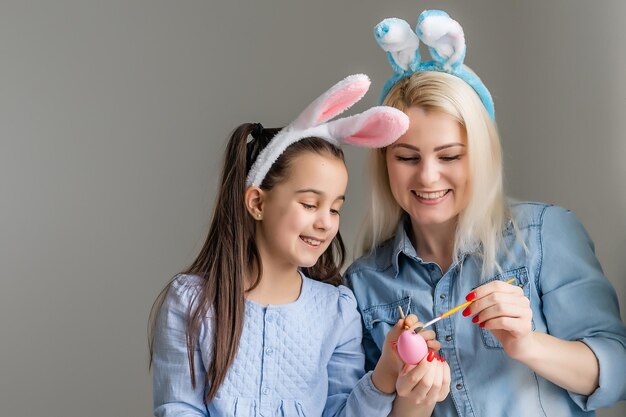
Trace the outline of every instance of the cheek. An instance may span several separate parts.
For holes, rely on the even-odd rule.
[[[278,212],[274,213],[271,224],[268,224],[268,233],[271,235],[280,235],[297,233],[301,230],[303,222],[302,219],[303,216],[296,212],[296,210],[281,210]]]
[[[452,172],[454,180],[458,187],[463,188],[466,192],[469,187],[469,174],[466,166],[462,165]]]
[[[406,174],[404,174],[402,169],[397,164],[388,164],[387,168],[387,172],[390,186],[393,189],[395,185],[399,184],[405,181]]]
[[[300,213],[290,212],[292,213],[286,213],[282,218],[282,222],[283,220],[286,229],[292,232],[300,233],[305,226],[307,222],[306,220],[306,216]]]
[[[462,160],[463,161],[454,161],[446,163],[442,163],[439,168],[440,173],[442,178],[451,183],[457,188],[465,187],[468,181],[469,177],[468,165],[466,161]]]
[[[388,175],[389,186],[393,196],[394,196],[397,201],[403,194],[406,189],[410,188],[410,184],[412,176],[410,170],[406,167],[402,167],[395,165],[391,165],[393,166],[389,166],[387,171]]]
[[[464,167],[462,167],[454,172],[453,182],[457,192],[457,197],[462,209],[466,207],[467,203],[469,202],[471,191],[471,185],[467,171]]]

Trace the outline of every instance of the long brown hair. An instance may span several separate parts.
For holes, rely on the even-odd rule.
[[[239,126],[232,134],[225,153],[221,184],[207,238],[197,258],[183,273],[199,276],[203,281],[189,306],[186,333],[187,351],[192,387],[196,388],[196,378],[194,368],[194,355],[203,319],[212,308],[214,324],[214,351],[208,367],[204,383],[206,388],[205,404],[214,398],[236,356],[243,327],[245,299],[245,275],[252,273],[256,275],[248,291],[256,287],[262,277],[262,263],[255,241],[255,222],[246,209],[244,199],[248,171],[260,152],[280,129],[255,129],[255,125],[247,123]],[[307,152],[331,156],[344,161],[343,150],[320,138],[305,138],[289,146],[272,166],[261,185],[263,190],[270,190],[288,177],[294,157]],[[305,274],[313,279],[336,285],[341,283],[340,269],[345,257],[345,247],[338,232],[331,244],[314,266],[302,269]],[[154,303],[150,314],[149,333],[150,367],[153,359],[155,327],[160,308],[175,277],[161,292]],[[255,136],[252,140],[248,140],[253,131]]]

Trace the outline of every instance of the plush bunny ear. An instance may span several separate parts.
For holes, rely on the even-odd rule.
[[[420,14],[417,24],[416,29],[417,34],[424,44],[428,45],[433,59],[448,69],[462,65],[466,51],[465,39],[463,30],[459,23],[451,18],[447,13],[439,10],[426,10]]]
[[[347,143],[361,147],[376,148],[384,147],[390,145],[408,130],[409,122],[408,116],[403,112],[397,109],[385,106],[378,106],[369,109],[362,113],[352,116],[336,120],[328,123],[328,129],[330,136],[341,143]]]
[[[325,122],[331,119],[349,108],[363,97],[368,90],[371,83],[368,76],[364,74],[356,74],[347,77],[343,80],[336,84],[311,103],[291,124],[292,128],[300,130],[309,128]]]
[[[260,186],[273,164],[290,145],[304,138],[316,137],[338,146],[342,143],[349,143],[364,147],[381,147],[390,144],[406,131],[408,127],[408,117],[399,110],[384,106],[376,107],[358,115],[325,123],[328,120],[342,112],[362,98],[369,88],[370,82],[368,76],[361,74],[357,74],[346,78],[327,91],[307,107],[296,120],[277,133],[259,154],[250,169],[246,181],[247,186]]]
[[[387,53],[390,64],[396,73],[402,73],[410,69],[414,71],[420,61],[419,44],[419,39],[407,22],[401,19],[395,18],[386,18],[374,27],[374,32],[376,40],[382,49]]]

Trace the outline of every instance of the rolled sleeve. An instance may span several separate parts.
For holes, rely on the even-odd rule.
[[[541,240],[543,254],[539,283],[543,311],[550,334],[565,340],[578,340],[586,344],[594,352],[599,364],[599,386],[589,397],[569,392],[573,401],[582,409],[587,411],[610,406],[620,400],[626,399],[626,328],[621,321],[617,297],[614,289],[603,273],[595,254],[593,244],[587,233],[574,214],[559,207],[547,207],[543,216]]]
[[[595,410],[599,408],[608,407],[614,404],[618,401],[626,399],[624,384],[624,378],[626,378],[626,353],[624,353],[624,345],[618,341],[604,338],[584,338],[580,340],[587,345],[594,353],[598,360],[600,372],[599,375],[599,386],[590,396],[586,396],[569,392],[570,396],[577,405],[586,411]]]

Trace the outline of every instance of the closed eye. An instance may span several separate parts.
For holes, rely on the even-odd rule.
[[[339,210],[332,209],[330,210],[331,214],[335,215],[340,216],[340,214]]]
[[[463,155],[462,154],[458,154],[460,155],[440,157],[440,159],[447,162],[456,160],[460,160]]]
[[[316,206],[305,203],[301,203],[301,204],[305,209],[310,210],[315,209],[316,207]]]
[[[419,159],[419,157],[410,157],[396,156],[396,160],[399,161],[405,162],[414,161],[418,161]]]

